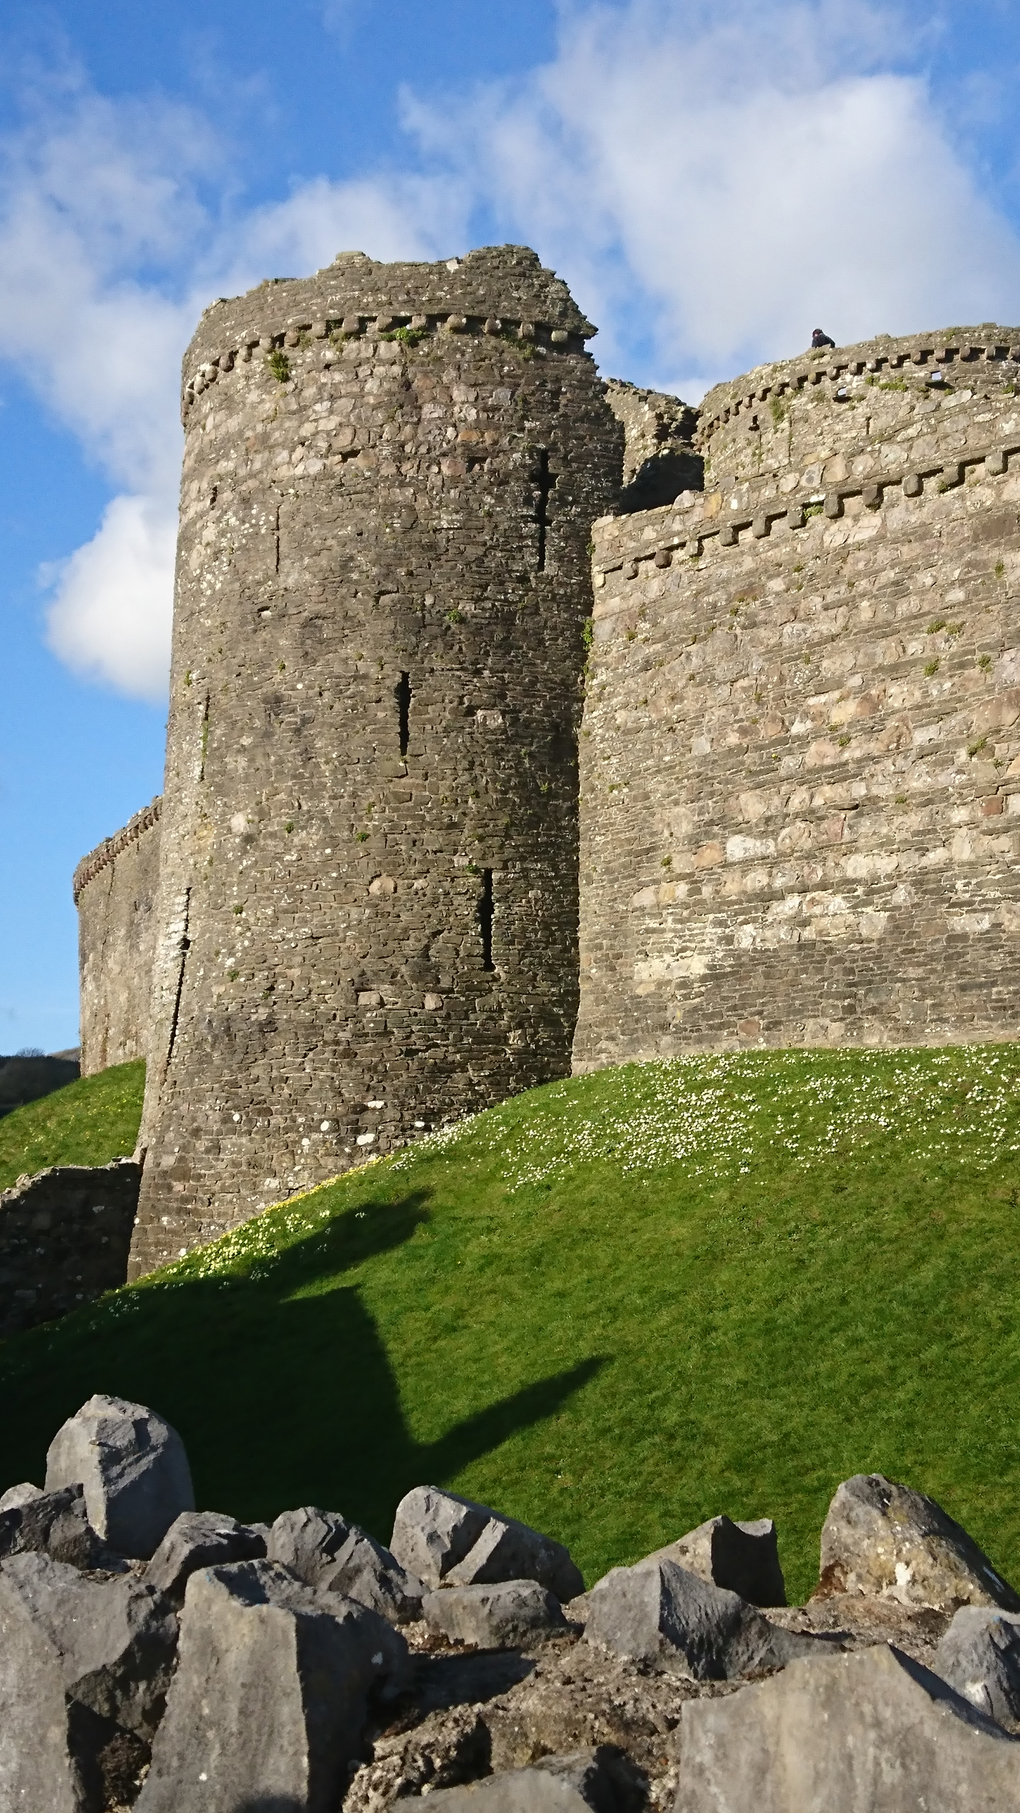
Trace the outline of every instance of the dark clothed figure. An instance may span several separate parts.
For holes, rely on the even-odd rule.
[[[813,331],[811,344],[813,348],[834,347],[835,343],[833,339],[824,333],[821,328],[815,328]]]

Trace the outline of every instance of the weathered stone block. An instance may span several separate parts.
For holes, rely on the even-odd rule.
[[[954,1608],[960,1605],[994,1606],[1020,1613],[1020,1597],[996,1572],[988,1558],[958,1524],[932,1499],[876,1474],[854,1476],[840,1485],[830,1505],[822,1531],[819,1594],[858,1593],[884,1595],[908,1604]]]
[[[200,1570],[188,1580],[181,1623],[180,1656],[165,1715],[153,1748],[152,1765],[137,1803],[138,1813],[238,1813],[245,1807],[301,1808],[303,1813],[334,1813],[360,1743],[371,1693],[398,1675],[407,1646],[376,1614],[349,1601],[335,1600],[332,1606],[276,1562],[254,1561]]]
[[[518,1580],[487,1586],[478,1585],[443,1588],[425,1595],[421,1605],[421,1612],[429,1629],[439,1635],[482,1648],[502,1648],[525,1647],[568,1628],[559,1602],[555,1595],[531,1580]]]
[[[938,1808],[940,1813],[1014,1813],[1020,1806],[1019,1745],[933,1674],[892,1647],[885,1645],[816,1662],[797,1662],[773,1679],[750,1685],[726,1699],[687,1701],[681,1715],[683,1768],[673,1813],[834,1813],[903,1813]]]
[[[179,1434],[155,1411],[125,1400],[96,1394],[55,1435],[47,1454],[46,1491],[78,1483],[83,1486],[88,1517],[95,1531],[120,1555],[150,1558],[179,1514],[194,1511],[194,1498],[186,1452]]]

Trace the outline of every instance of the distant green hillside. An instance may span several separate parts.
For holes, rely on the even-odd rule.
[[[0,1189],[7,1189],[22,1173],[34,1173],[49,1166],[70,1164],[101,1165],[116,1157],[130,1155],[136,1145],[144,1085],[144,1062],[127,1063],[82,1079],[15,1110],[0,1119]]]
[[[134,1288],[0,1347],[4,1411],[0,1483],[42,1476],[45,1445],[61,1420],[95,1389],[151,1401],[183,1431],[194,1465],[199,1504],[257,1518],[306,1501],[340,1509],[386,1537],[395,1500],[415,1481],[443,1482],[535,1523],[567,1541],[591,1580],[613,1563],[632,1560],[715,1512],[776,1516],[791,1589],[802,1596],[816,1578],[818,1530],[835,1483],[857,1470],[883,1470],[937,1496],[1020,1585],[1020,1048],[760,1053],[631,1066],[547,1086],[278,1208]]]

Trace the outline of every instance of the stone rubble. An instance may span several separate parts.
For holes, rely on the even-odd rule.
[[[287,1566],[310,1585],[350,1596],[398,1624],[420,1619],[424,1587],[419,1579],[400,1565],[394,1554],[366,1532],[336,1515],[311,1506],[283,1513],[271,1527],[267,1551],[270,1557]]]
[[[592,1591],[585,1638],[616,1653],[701,1680],[727,1680],[786,1663],[837,1639],[787,1631],[771,1624],[759,1611],[735,1594],[704,1580],[670,1560],[650,1558],[636,1567],[612,1569]]]
[[[1012,1590],[965,1532],[932,1500],[875,1474],[839,1486],[822,1533],[820,1586],[804,1606],[787,1606],[772,1522],[713,1518],[631,1567],[614,1568],[587,1593],[566,1548],[524,1524],[432,1485],[414,1489],[398,1505],[390,1550],[337,1512],[306,1506],[282,1513],[271,1527],[193,1508],[184,1444],[158,1413],[116,1398],[91,1398],[51,1444],[46,1491],[22,1482],[0,1496],[0,1809],[36,1813],[384,1813],[427,1794],[456,1813],[863,1813],[1020,1813],[1020,1618]]]

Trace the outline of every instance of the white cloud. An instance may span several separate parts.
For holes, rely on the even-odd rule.
[[[317,176],[280,200],[242,208],[232,195],[230,160],[200,115],[166,103],[107,102],[72,83],[0,147],[0,348],[118,489],[95,537],[58,570],[49,624],[50,643],[76,670],[124,691],[155,697],[166,670],[180,430],[177,416],[180,357],[203,306],[216,294],[237,294],[269,275],[303,274],[356,247],[382,259],[438,257],[494,236],[528,242],[560,270],[603,331],[596,345],[602,368],[698,396],[706,383],[800,348],[819,322],[839,340],[1012,314],[1020,279],[1020,246],[960,156],[921,76],[902,73],[920,43],[894,8],[855,0],[628,0],[619,5],[564,4],[557,56],[519,81],[442,98],[404,97],[404,124],[418,150],[397,168],[342,182]]]
[[[409,174],[334,183],[321,176],[299,186],[285,201],[260,206],[237,224],[230,239],[216,247],[221,281],[230,293],[238,293],[270,275],[304,275],[331,262],[339,250],[364,250],[375,258],[387,260],[436,258],[446,251],[461,249],[472,195],[468,182],[453,173],[439,178]]]
[[[629,6],[582,8],[569,15],[556,59],[514,90],[486,88],[457,106],[407,100],[406,120],[432,155],[472,180],[504,230],[530,238],[560,267],[606,330],[598,345],[616,359],[637,340],[635,316],[654,338],[650,358],[665,375],[691,370],[726,376],[758,360],[799,350],[820,321],[839,340],[1010,313],[1020,274],[1017,238],[958,158],[921,78],[876,70],[876,57],[902,57],[904,42],[894,10],[859,5],[697,5],[635,0]]]
[[[201,199],[196,172],[218,162],[218,149],[205,123],[188,109],[109,102],[87,92],[60,95],[60,109],[40,113],[23,131],[0,144],[0,345],[9,361],[120,490],[91,541],[42,575],[53,594],[47,614],[47,641],[57,654],[80,675],[136,697],[159,698],[165,691],[170,641],[175,520],[181,448],[178,405],[180,360],[202,309],[215,294],[243,292],[268,274],[300,274],[328,262],[341,247],[362,246],[383,257],[434,257],[457,232],[457,182],[428,183],[409,174],[388,183],[310,181],[285,199],[219,222]]]
[[[170,651],[170,613],[177,523],[175,510],[162,500],[123,495],[110,501],[96,536],[61,564],[56,580],[56,594],[47,616],[47,643],[68,666],[87,679],[98,680],[128,694],[159,701],[165,693]]]

